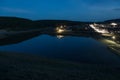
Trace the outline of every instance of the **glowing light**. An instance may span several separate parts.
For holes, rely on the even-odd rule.
[[[95,27],[95,26],[91,24],[90,27],[96,31],[96,32],[101,33],[109,33],[107,30],[103,29],[99,29]]]
[[[94,23],[95,26],[99,25],[95,23]]]
[[[111,37],[113,35],[111,34],[101,34],[102,36],[106,36]]]
[[[57,38],[60,39],[64,37],[63,35],[57,35]]]
[[[61,33],[65,31],[65,30],[60,28],[56,28],[57,33]]]
[[[101,41],[107,44],[111,44],[114,45],[116,44],[116,42],[111,40],[105,39],[104,39]]]
[[[61,29],[60,29],[56,32],[61,33],[65,31]]]
[[[116,23],[111,23],[112,26],[116,26],[118,24]]]
[[[60,26],[60,28],[65,28],[62,26]]]
[[[115,36],[111,36],[113,37],[111,38],[115,40],[117,38]]]
[[[65,32],[65,30],[63,26],[58,27],[56,29],[57,33],[61,33]]]

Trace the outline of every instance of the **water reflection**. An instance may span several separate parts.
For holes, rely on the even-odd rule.
[[[28,33],[23,33],[10,35],[6,35],[6,37],[0,39],[0,46],[10,45],[20,43],[27,40],[31,39],[37,36],[41,35],[41,33],[37,32],[26,32]]]
[[[120,53],[116,51],[116,50],[120,49],[120,47],[118,43],[115,41],[118,41],[119,38],[116,36],[113,40],[112,36],[90,35],[91,34],[77,35],[61,35],[51,34],[53,35],[48,34],[46,35],[42,34],[42,35],[37,33],[36,35],[28,34],[20,36],[16,35],[12,36],[12,40],[11,37],[7,38],[5,42],[9,42],[7,43],[1,44],[6,46],[0,46],[0,50],[11,51],[19,52],[21,53],[25,53],[38,54],[42,56],[53,58],[67,59],[68,60],[84,62],[88,63],[120,63],[120,58],[116,55],[111,52]],[[107,45],[108,47],[104,46]],[[28,36],[30,37],[27,37]],[[13,44],[15,45],[12,45]]]
[[[82,37],[80,36],[85,37],[90,37],[106,45],[110,51],[111,51],[120,55],[120,38],[119,34],[110,35],[108,34],[104,34],[96,36],[86,35],[86,36],[84,35],[82,36],[83,35],[79,36],[76,37]],[[59,35],[55,36],[59,39],[63,39],[62,38],[67,36],[64,35]],[[69,34],[69,36],[70,36],[70,35]],[[72,36],[72,35],[71,34],[71,36]],[[75,36],[75,35],[74,34],[74,36]]]
[[[94,35],[87,34],[81,35],[63,35],[59,34],[55,35],[56,34],[50,36],[56,36],[57,39],[62,39],[68,36],[77,37],[90,37],[106,45],[110,51],[114,52],[118,54],[120,54],[120,38],[119,34],[108,34]],[[1,39],[0,40],[0,44],[1,46],[4,45],[16,44],[27,40],[31,39],[40,35],[42,34],[38,33],[28,33],[26,34],[18,34],[20,35],[16,34],[18,35],[14,35]],[[50,35],[49,33],[48,35]]]
[[[104,36],[97,41],[99,41],[103,43],[108,46],[108,47],[111,51],[116,53],[120,55],[120,37],[117,33],[115,36],[115,34],[111,36],[106,36],[108,37]]]
[[[64,35],[58,35],[56,36],[59,40],[60,39],[64,38]]]
[[[71,35],[66,35],[68,36],[79,37],[90,37],[106,45],[109,49],[110,50],[112,50],[112,52],[116,52],[116,53],[120,54],[120,38],[119,34],[111,34],[113,35],[107,34],[98,35],[96,36],[95,34],[95,36],[87,34],[85,35],[80,35],[82,36],[74,35],[75,36]],[[19,43],[23,41],[28,40],[35,37],[40,35],[40,33],[36,33],[32,34],[34,33],[28,33],[30,34],[26,34],[22,35],[24,34],[14,35],[6,38],[0,39],[0,45],[6,45]],[[59,39],[61,39],[65,37],[67,36],[65,35],[62,35],[58,34],[60,35],[53,35],[51,36],[55,36]]]

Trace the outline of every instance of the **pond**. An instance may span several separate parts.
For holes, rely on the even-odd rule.
[[[32,38],[18,43],[5,45],[0,46],[0,51],[5,51],[12,52],[23,53],[39,55],[43,57],[58,59],[63,60],[73,61],[83,63],[91,63],[108,64],[120,64],[120,57],[117,55],[109,51],[109,50],[106,45],[105,45],[102,43],[91,37],[83,37],[67,36],[63,38],[62,37],[64,36],[60,35],[56,36],[44,35],[40,35]]]

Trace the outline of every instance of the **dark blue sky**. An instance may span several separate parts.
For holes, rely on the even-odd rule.
[[[14,16],[27,18],[35,20],[38,19],[63,19],[67,20],[84,21],[100,21],[109,19],[120,18],[120,0],[0,0],[0,16]]]

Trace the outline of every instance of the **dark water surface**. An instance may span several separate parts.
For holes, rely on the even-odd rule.
[[[15,44],[13,44],[2,46],[0,46],[0,51],[9,51],[21,53],[36,54],[44,57],[67,60],[80,62],[87,63],[97,63],[114,64],[120,64],[120,57],[113,53],[109,51],[105,45],[92,38],[88,37],[76,37],[68,36],[61,39],[58,39],[58,38],[54,36],[45,35],[41,35],[34,38]]]

